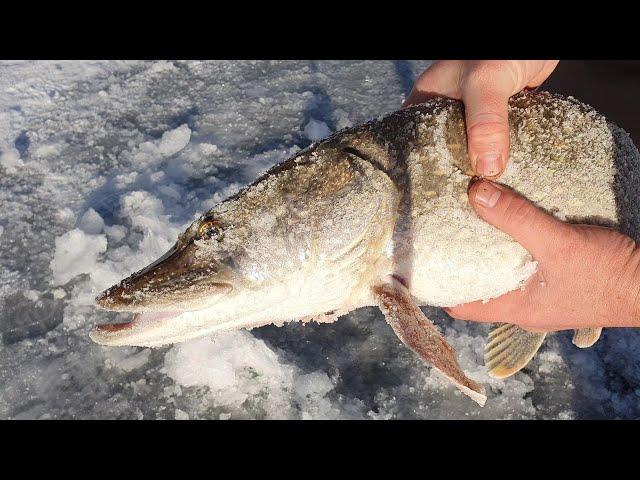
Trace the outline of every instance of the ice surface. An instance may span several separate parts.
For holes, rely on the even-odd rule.
[[[429,62],[292,61],[190,62],[0,62],[0,418],[163,418],[168,419],[297,418],[637,418],[640,414],[640,337],[633,330],[607,330],[593,349],[574,349],[568,332],[551,336],[527,369],[504,381],[489,378],[482,361],[487,326],[454,321],[437,309],[424,309],[458,353],[461,367],[487,389],[487,405],[481,410],[400,343],[376,308],[358,310],[332,324],[296,324],[227,333],[161,349],[105,348],[92,343],[87,334],[96,323],[126,321],[130,316],[97,310],[92,301],[98,292],[162,255],[195,217],[318,137],[397,109],[413,80]]]

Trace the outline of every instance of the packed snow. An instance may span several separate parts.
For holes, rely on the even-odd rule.
[[[462,368],[487,389],[487,405],[480,409],[401,344],[376,308],[358,310],[331,324],[298,323],[229,332],[163,348],[102,347],[91,342],[87,334],[96,324],[128,320],[128,315],[102,311],[93,304],[97,293],[162,255],[197,216],[256,178],[261,172],[330,133],[398,109],[415,78],[428,65],[428,61],[304,61],[146,62],[128,61],[0,62],[0,418],[34,419],[63,418],[199,419],[280,418],[315,419],[464,418],[637,418],[640,414],[640,337],[629,329],[606,330],[595,348],[576,350],[568,332],[551,336],[528,367],[508,380],[490,379],[482,362],[487,326],[453,320],[436,308],[425,309],[457,351]]]

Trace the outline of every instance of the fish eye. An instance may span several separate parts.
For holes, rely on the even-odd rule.
[[[215,220],[210,220],[202,223],[198,230],[198,234],[199,238],[203,239],[207,238],[213,238],[217,240],[222,240],[222,235],[223,229],[221,223]]]

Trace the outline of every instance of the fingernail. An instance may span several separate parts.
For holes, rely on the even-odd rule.
[[[501,155],[498,153],[485,153],[478,156],[476,163],[476,169],[478,174],[484,177],[489,177],[497,175],[501,170]]]
[[[478,186],[475,195],[475,199],[476,203],[487,208],[493,208],[499,200],[501,193],[500,189],[493,183],[489,181],[483,181],[481,185]]]

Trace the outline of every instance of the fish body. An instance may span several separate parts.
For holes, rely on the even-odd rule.
[[[463,105],[450,99],[434,99],[330,136],[278,165],[237,194],[215,206],[193,223],[164,257],[104,292],[97,302],[106,309],[137,312],[132,323],[100,326],[90,334],[94,341],[107,345],[160,346],[228,329],[245,328],[297,320],[331,321],[359,307],[379,305],[402,341],[455,382],[466,394],[483,396],[480,387],[460,373],[451,348],[419,318],[415,305],[452,306],[471,301],[491,299],[522,286],[537,267],[527,251],[505,234],[480,220],[468,203],[467,190],[472,172],[467,156]],[[632,198],[640,198],[640,156],[627,134],[592,109],[575,100],[541,92],[520,94],[510,99],[510,162],[500,181],[563,220],[613,226],[638,239],[640,208]]]

